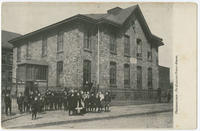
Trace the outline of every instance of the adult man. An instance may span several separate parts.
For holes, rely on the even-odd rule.
[[[64,108],[65,112],[68,108],[68,92],[66,91],[64,91],[64,99],[63,97]]]
[[[89,103],[90,111],[92,111],[96,110],[96,104],[95,101],[96,103],[96,98],[94,94],[95,93],[92,93],[89,99]]]
[[[7,116],[8,114],[8,109],[11,116],[11,102],[12,104],[11,98],[9,93],[6,93],[5,100],[4,98],[5,106],[5,111]]]
[[[22,114],[23,110],[24,96],[23,97],[22,92],[20,92],[18,97],[17,98],[18,110],[19,108],[20,114],[21,112]]]
[[[71,110],[73,115],[74,114],[76,106],[76,101],[75,97],[76,99],[74,92],[72,91],[69,96],[68,98],[69,108],[69,115],[71,115]]]

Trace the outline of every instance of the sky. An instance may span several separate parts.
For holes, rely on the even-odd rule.
[[[172,46],[173,42],[172,37],[172,32],[173,10],[173,4],[168,3],[129,3],[72,3],[29,3],[25,3],[19,2],[21,3],[3,3],[2,6],[2,29],[5,30],[17,33],[24,35],[25,34],[60,21],[77,14],[100,13],[106,13],[108,9],[113,8],[117,6],[122,8],[126,8],[134,5],[139,4],[140,7],[150,29],[153,34],[162,38],[165,45],[159,48],[159,65],[169,67],[173,71],[172,62],[172,55],[173,57],[172,50],[173,52]],[[171,70],[170,73],[170,80],[172,81],[173,74]]]

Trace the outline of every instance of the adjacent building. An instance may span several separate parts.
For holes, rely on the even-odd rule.
[[[170,69],[168,67],[160,66],[159,67],[159,86],[162,90],[166,90],[171,89],[170,84]]]
[[[2,67],[1,65],[2,69],[2,74],[1,87],[2,91],[6,90],[10,90],[12,87],[12,73],[13,57],[13,49],[12,49],[13,47],[8,41],[12,39],[20,36],[21,35],[16,33],[3,30],[2,31],[2,38],[1,36],[2,40]]]
[[[150,30],[138,5],[135,5],[125,9],[118,7],[109,10],[104,14],[79,14],[59,22],[35,31],[11,40],[10,43],[12,43],[14,47],[13,52],[13,77],[25,81],[33,81],[39,83],[40,87],[45,86],[56,88],[64,87],[81,88],[87,83],[94,82],[102,89],[127,89],[134,90],[157,89],[159,86],[159,78],[158,51],[160,46],[164,45],[161,38],[154,35]]]

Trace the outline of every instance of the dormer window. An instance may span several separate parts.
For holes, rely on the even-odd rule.
[[[137,32],[135,30],[136,26],[135,25],[135,21],[133,19],[131,22],[131,26],[134,32]]]

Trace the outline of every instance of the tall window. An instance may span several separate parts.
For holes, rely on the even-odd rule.
[[[152,89],[152,68],[148,68],[148,89]]]
[[[115,87],[116,83],[116,70],[117,72],[116,67],[116,63],[114,62],[110,62],[110,85],[113,86],[114,85]]]
[[[137,39],[137,58],[141,58],[142,56],[142,43],[141,39]]]
[[[150,43],[150,48],[147,55],[148,56],[148,60],[151,61],[152,61],[152,45]]]
[[[7,58],[5,53],[2,53],[2,64],[7,64]]]
[[[47,37],[45,35],[42,39],[42,56],[46,56],[47,54]]]
[[[130,37],[126,35],[124,37],[124,55],[126,56],[130,56]]]
[[[30,54],[30,44],[32,43],[28,42],[26,48],[26,59],[30,59],[31,55]]]
[[[27,77],[26,78],[26,80],[32,80],[30,81],[39,80],[47,80],[47,75],[48,67],[46,66],[41,65],[37,65],[27,64],[26,66],[20,65],[17,71],[19,78]],[[23,73],[26,72],[26,74],[24,77]]]
[[[159,62],[158,55],[158,47],[156,47],[156,55],[157,53],[156,58],[156,64],[160,63]]]
[[[57,86],[60,86],[61,82],[61,77],[63,70],[63,61],[59,61],[58,63],[57,61]]]
[[[125,89],[126,87],[130,87],[130,66],[127,64],[125,64],[124,67],[124,85]]]
[[[86,82],[90,83],[91,81],[91,61],[87,60],[84,60],[83,65],[83,83],[85,86]]]
[[[112,53],[116,53],[117,52],[116,48],[117,49],[116,36],[117,35],[112,33],[110,36],[110,52]]]
[[[59,52],[63,51],[63,32],[58,32],[57,41],[57,52]]]
[[[88,30],[84,32],[84,49],[91,50],[91,32],[92,31]]]
[[[138,66],[137,67],[137,87],[138,89],[142,89],[142,67]]]
[[[17,61],[21,61],[21,47],[18,47],[17,50]]]

